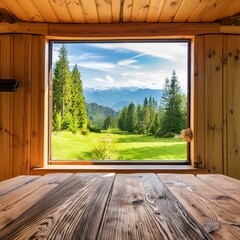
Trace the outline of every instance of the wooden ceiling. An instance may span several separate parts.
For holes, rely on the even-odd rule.
[[[171,22],[182,23],[188,22],[192,23],[201,22],[215,22],[224,17],[232,16],[240,12],[240,0],[0,0],[0,9],[8,12],[19,21],[29,22],[56,23],[129,23],[134,22],[159,23],[167,23]]]

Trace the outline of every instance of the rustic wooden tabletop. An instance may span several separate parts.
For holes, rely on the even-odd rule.
[[[240,181],[221,175],[197,175],[157,174],[108,174],[82,173],[76,174],[60,173],[41,176],[20,176],[0,183],[0,239],[101,239],[121,240],[128,239],[135,240],[172,239],[240,239]]]

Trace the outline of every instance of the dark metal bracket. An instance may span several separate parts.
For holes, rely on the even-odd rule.
[[[16,92],[19,86],[19,84],[16,80],[12,79],[0,79],[0,92]]]

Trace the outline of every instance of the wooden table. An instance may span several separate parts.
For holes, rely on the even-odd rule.
[[[67,239],[107,239],[114,240],[137,239],[141,240],[166,239],[240,239],[240,181],[221,175],[199,175],[153,174],[105,174],[83,173],[79,174],[62,173],[58,174],[50,174],[43,176],[20,176],[0,183],[0,239]]]

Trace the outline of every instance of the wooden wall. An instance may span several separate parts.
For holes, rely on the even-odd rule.
[[[21,174],[30,174],[31,167],[36,166],[41,166],[43,157],[43,141],[44,127],[43,123],[44,111],[44,94],[45,90],[44,85],[44,58],[45,38],[40,36],[21,34],[14,34],[10,35],[0,35],[0,78],[11,78],[15,79],[19,82],[20,86],[16,93],[0,93],[0,181]]]
[[[194,91],[195,97],[194,130],[195,134],[194,149],[194,155],[196,163],[199,167],[205,167],[212,173],[220,173],[240,179],[240,36],[228,35],[208,35],[204,36],[199,36],[195,38],[195,65],[194,73],[195,77],[194,81],[195,85]]]
[[[193,158],[195,165],[201,168],[206,168],[212,173],[222,173],[240,179],[240,36],[226,35],[204,35],[196,37],[194,41],[194,57],[193,88],[192,92],[193,100],[191,103],[194,108],[192,125],[194,132],[193,150],[191,155]],[[44,83],[45,66],[45,49],[46,45],[44,36],[21,34],[8,34],[4,35],[0,35],[0,78],[13,78],[20,82],[20,87],[16,93],[0,93],[0,180],[6,179],[21,174],[30,174],[31,167],[38,167],[43,166],[44,152],[44,136],[44,119],[47,117],[44,111],[45,100],[47,84]]]

